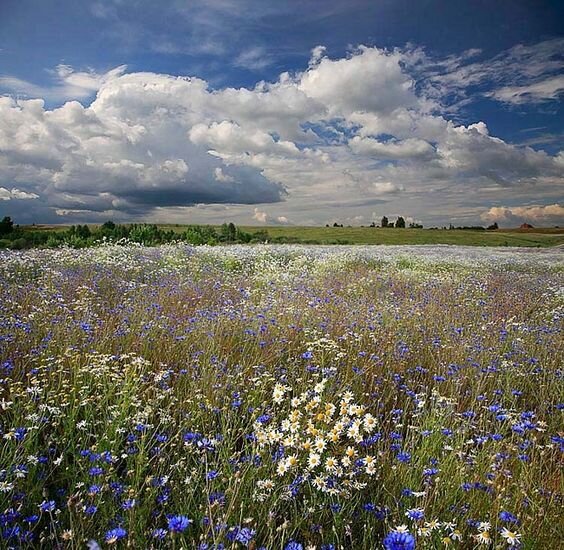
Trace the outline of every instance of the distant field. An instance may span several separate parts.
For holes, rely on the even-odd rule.
[[[502,229],[496,231],[413,229],[408,229],[357,227],[270,226],[240,226],[242,230],[249,233],[267,231],[270,240],[282,239],[302,243],[327,244],[365,244],[398,245],[425,244],[447,244],[467,246],[506,246],[529,247],[550,247],[564,244],[564,228]],[[67,225],[37,225],[23,227],[30,230],[59,231],[67,229]],[[158,224],[159,228],[168,229],[180,233],[186,230],[187,225],[175,224]]]
[[[522,232],[519,230],[497,231],[448,230],[379,228],[359,227],[346,227],[342,228],[278,226],[264,228],[250,227],[241,227],[245,232],[251,232],[266,229],[271,238],[281,237],[298,239],[302,241],[318,241],[322,244],[376,244],[391,245],[414,244],[446,244],[476,246],[521,246],[546,247],[564,244],[564,230],[554,230],[560,233],[554,234],[551,230],[533,233],[526,230]]]

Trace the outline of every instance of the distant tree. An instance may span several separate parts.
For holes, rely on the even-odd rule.
[[[498,224],[499,223],[495,222],[486,228],[488,229],[486,230],[495,230],[499,229]]]
[[[237,238],[237,230],[235,225],[231,221],[229,224],[225,223],[221,225],[220,232],[220,240],[227,242],[234,242]]]
[[[83,225],[83,226],[78,225],[76,228],[76,232],[77,236],[83,239],[87,239],[91,236],[91,232],[88,226],[87,225]]]
[[[405,228],[406,225],[405,222],[404,218],[401,216],[399,216],[396,221],[395,223],[395,227],[398,228]]]
[[[336,222],[334,222],[333,227],[340,227],[340,225]]]
[[[381,222],[381,227],[384,228],[388,227],[389,225],[389,221],[387,217],[385,216],[383,216]]]
[[[13,228],[13,222],[11,218],[12,217],[6,216],[0,221],[0,235],[5,235],[12,232]]]
[[[375,223],[373,220],[370,225],[371,229],[372,228],[376,227]]]
[[[230,222],[228,225],[229,240],[232,241],[236,240],[237,238],[237,231],[236,227],[234,223]]]
[[[106,221],[100,228],[102,230],[112,231],[116,228],[116,224],[113,221],[109,220],[110,221]]]

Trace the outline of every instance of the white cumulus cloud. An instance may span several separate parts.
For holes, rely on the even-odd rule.
[[[13,188],[10,190],[0,186],[0,201],[19,200],[30,200],[39,198],[38,194],[25,192],[20,190],[16,188]]]
[[[519,223],[523,222],[544,224],[549,223],[564,223],[564,206],[557,204],[549,205],[510,206],[499,206],[493,207],[481,214],[481,218],[486,221],[499,222]]]
[[[322,47],[313,49],[311,60],[301,73],[282,73],[275,82],[258,82],[254,87],[212,89],[204,79],[146,72],[125,73],[122,66],[108,72],[78,71],[59,65],[54,75],[72,97],[83,98],[95,93],[93,101],[70,101],[49,109],[43,100],[0,97],[0,185],[41,199],[20,210],[22,216],[62,216],[86,218],[119,217],[126,219],[186,219],[187,212],[204,221],[223,221],[228,214],[235,221],[283,222],[290,211],[292,223],[325,223],[332,219],[368,219],[375,208],[390,212],[408,212],[419,219],[445,219],[467,200],[480,205],[464,215],[478,217],[482,211],[511,193],[523,204],[533,204],[540,192],[548,202],[559,193],[563,180],[563,156],[511,144],[491,134],[484,122],[462,125],[450,119],[439,97],[416,80],[422,74],[416,58],[428,69],[428,58],[414,50],[389,50],[361,46],[342,59],[331,59]],[[443,61],[442,70],[458,71],[478,53],[472,51],[463,58]],[[269,204],[267,215],[260,204]]]

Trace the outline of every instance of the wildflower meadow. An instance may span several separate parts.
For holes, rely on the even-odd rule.
[[[561,250],[481,249],[458,247],[193,246],[172,244],[150,248],[134,244],[0,252],[0,548],[169,548],[281,550],[487,548],[557,549],[562,547],[564,412],[563,362],[564,274]]]

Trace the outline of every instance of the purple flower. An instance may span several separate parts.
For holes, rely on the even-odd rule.
[[[257,422],[260,424],[264,424],[268,423],[271,418],[271,416],[267,414],[263,414],[257,418]]]
[[[415,550],[415,541],[414,536],[407,532],[391,531],[385,538],[383,542],[384,548],[387,550]]]
[[[303,550],[303,546],[301,543],[294,541],[289,541],[284,548],[284,550]]]
[[[121,527],[117,527],[106,532],[105,539],[108,544],[113,544],[119,540],[125,538],[127,535],[127,531]]]
[[[180,533],[186,530],[192,521],[185,516],[181,515],[171,515],[167,517],[168,524],[168,528],[170,532],[175,533]]]
[[[56,505],[55,501],[51,500],[49,501],[43,501],[39,506],[40,510],[43,512],[51,512],[55,510],[56,506]]]
[[[167,532],[166,530],[161,528],[157,528],[152,531],[152,537],[159,540],[163,540],[166,536]]]
[[[519,524],[519,521],[517,517],[511,513],[507,511],[502,511],[499,513],[499,517],[501,521],[512,523]]]
[[[410,519],[416,521],[420,520],[424,518],[424,514],[423,510],[418,508],[413,508],[415,509],[411,509],[407,510],[405,515]]]
[[[256,533],[256,531],[247,527],[243,527],[236,532],[235,540],[246,546],[248,546],[251,541]]]
[[[19,427],[14,430],[14,438],[18,441],[22,441],[25,437],[27,433],[27,429],[24,427]]]
[[[406,463],[410,462],[411,458],[411,454],[407,452],[399,452],[396,457],[398,461],[403,462],[401,463]]]
[[[136,499],[127,499],[123,501],[122,506],[123,509],[126,510],[132,509],[136,504]]]

